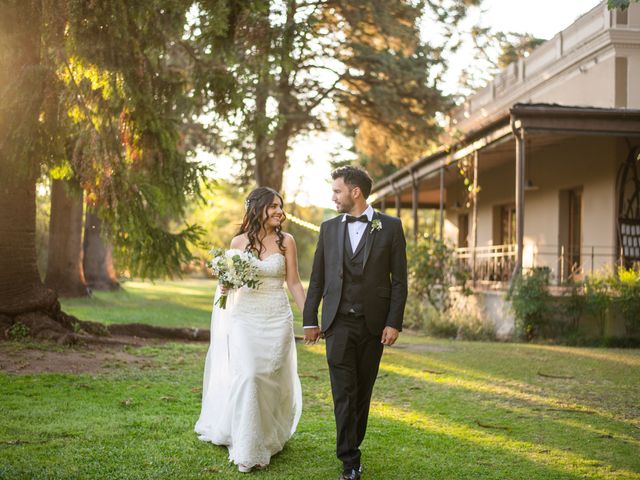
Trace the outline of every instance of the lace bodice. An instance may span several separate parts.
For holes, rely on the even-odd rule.
[[[279,253],[274,253],[262,260],[255,258],[253,261],[258,265],[260,284],[257,289],[250,288],[245,286],[238,290],[236,298],[236,308],[240,311],[244,311],[252,317],[261,318],[265,318],[263,314],[265,312],[271,313],[278,312],[278,314],[290,312],[290,307],[287,295],[284,289],[284,283],[286,267],[285,256]]]
[[[256,258],[255,261],[258,266],[260,279],[261,283],[257,290],[270,291],[282,289],[285,276],[286,268],[285,257],[280,253],[274,253],[262,260]]]

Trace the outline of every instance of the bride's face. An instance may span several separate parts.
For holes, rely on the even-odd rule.
[[[279,198],[274,195],[270,203],[265,207],[264,216],[264,221],[263,225],[268,229],[276,228],[280,226],[283,220],[284,214],[283,210],[283,206]]]

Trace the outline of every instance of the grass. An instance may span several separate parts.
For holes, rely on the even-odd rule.
[[[386,350],[375,390],[367,437],[363,446],[364,479],[640,479],[640,350],[593,349],[517,344],[457,342],[403,334],[399,346]],[[106,374],[0,375],[0,478],[14,479],[113,479],[210,479],[247,478],[227,463],[226,449],[198,441],[192,430],[200,408],[200,389],[206,345],[171,343],[130,350],[148,358],[142,365],[114,363]],[[334,426],[324,347],[298,345],[299,367],[304,396],[304,412],[297,432],[267,470],[253,473],[254,478],[322,480],[338,478],[339,465],[334,456]],[[104,294],[90,307],[94,320],[113,321],[113,309],[119,310],[120,319],[134,313],[138,320],[164,324],[157,319],[169,319],[172,325],[195,325],[174,320],[193,318],[187,309],[202,310],[207,318],[205,285],[190,282],[128,285],[125,293]],[[155,302],[164,304],[168,316],[160,315]]]
[[[210,279],[189,279],[176,281],[125,281],[120,290],[113,292],[94,292],[91,298],[62,299],[61,303],[66,312],[83,320],[89,320],[107,323],[140,323],[176,327],[186,327],[209,328],[211,311],[216,282]],[[301,314],[289,295],[296,323],[301,323]],[[303,282],[306,289],[307,283]]]

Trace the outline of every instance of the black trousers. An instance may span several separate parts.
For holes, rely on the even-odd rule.
[[[338,314],[325,336],[326,342],[326,354],[329,368],[337,433],[337,456],[342,462],[345,470],[359,467],[361,453],[359,448],[365,436],[368,418],[371,396],[383,351],[381,336],[373,336],[366,327],[364,317]]]

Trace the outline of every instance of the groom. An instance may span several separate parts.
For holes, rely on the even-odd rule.
[[[332,172],[333,200],[340,215],[321,224],[303,316],[306,343],[315,343],[324,334],[331,384],[337,433],[337,456],[343,463],[342,480],[356,480],[360,478],[362,470],[360,446],[365,436],[371,396],[384,346],[394,344],[401,330],[407,293],[406,245],[401,220],[375,211],[366,201],[371,190],[372,180],[365,170],[346,165]],[[318,306],[323,301],[321,327],[318,326]]]

